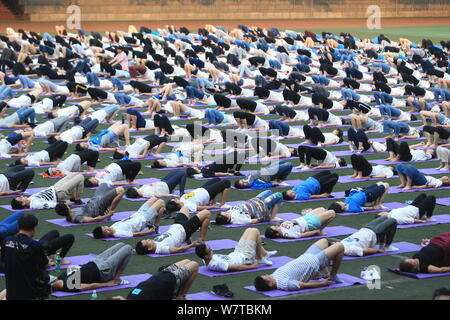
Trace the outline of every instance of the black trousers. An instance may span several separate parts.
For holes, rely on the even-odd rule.
[[[100,89],[91,87],[89,88],[88,89],[88,93],[94,101],[95,100],[106,100],[107,98],[107,92],[104,91]]]
[[[403,141],[402,141],[399,146],[392,138],[388,138],[387,140],[386,138],[387,151],[393,152],[395,155],[399,155],[401,161],[411,161],[412,157],[409,146],[407,142]]]
[[[240,171],[244,162],[245,158],[243,155],[241,157],[236,151],[232,153],[225,154],[220,162],[215,162],[202,168],[201,171],[204,177],[214,177],[216,172],[228,172],[235,168],[236,171]]]
[[[320,108],[319,108],[312,107],[308,108],[308,114],[311,120],[312,119],[316,119],[319,121],[327,121],[329,117],[329,113],[327,110]]]
[[[419,216],[420,220],[423,216],[427,215],[425,216],[429,218],[433,215],[433,213],[436,203],[436,197],[433,195],[428,195],[424,193],[423,193],[418,196],[415,199],[411,205],[415,206],[415,207],[419,208]]]
[[[149,148],[151,149],[155,147],[156,146],[160,145],[162,143],[167,142],[167,138],[165,137],[160,137],[154,134],[147,136],[144,139],[148,141],[150,144]]]
[[[339,176],[335,173],[331,173],[331,171],[327,170],[323,171],[321,171],[317,173],[312,177],[318,180],[321,186],[320,194],[325,193],[331,194],[332,191],[334,187],[338,181]]]
[[[201,187],[204,188],[209,193],[210,197],[210,199],[214,199],[218,194],[222,193],[225,189],[230,188],[231,184],[230,180],[224,179],[216,178],[214,179],[209,180]]]
[[[53,106],[54,108],[58,107],[62,107],[66,101],[67,97],[66,95],[53,95],[49,97],[53,102]]]
[[[277,105],[275,108],[275,112],[282,117],[286,117],[292,119],[294,119],[296,115],[296,113],[294,109],[285,105]]]
[[[99,156],[99,152],[94,150],[87,149],[76,153],[80,158],[82,164],[86,162],[87,166],[95,168],[98,161]]]
[[[325,137],[319,128],[316,127],[312,128],[308,125],[304,125],[303,127],[303,131],[306,139],[311,141],[313,144],[317,145],[319,142],[324,143],[325,141]]]
[[[349,128],[347,134],[348,141],[349,141],[353,142],[358,149],[359,149],[362,143],[363,148],[363,152],[367,151],[371,146],[368,142],[368,138],[365,132],[361,129],[356,130],[353,128]]]
[[[313,158],[317,160],[323,160],[326,158],[327,152],[324,150],[319,148],[300,145],[298,148],[299,158],[301,163],[304,163],[308,165],[311,163],[311,159]]]
[[[274,78],[278,77],[277,76],[277,72],[274,69],[270,68],[268,68],[260,67],[259,69],[260,73],[264,76],[268,76]],[[249,60],[249,62],[251,58],[252,59],[251,57]],[[266,60],[263,58],[262,58],[262,59]]]
[[[355,89],[359,89],[360,87],[360,85],[356,80],[348,78],[344,78],[343,81],[345,86],[349,88]]]
[[[251,143],[253,148],[257,153],[259,155],[261,151],[260,148],[263,149],[265,155],[270,156],[273,151],[274,151],[276,144],[270,139],[266,139],[258,137],[259,138],[252,138]]]
[[[65,85],[68,87],[69,91],[70,92],[74,93],[81,94],[85,95],[88,91],[88,87],[82,84],[77,83],[73,82],[69,82]]]
[[[64,141],[57,141],[55,142],[47,148],[45,149],[48,153],[49,155],[50,161],[54,161],[58,159],[62,159],[67,149],[68,145],[68,143]]]
[[[194,123],[191,123],[186,125],[186,129],[189,133],[192,138],[195,139],[202,139],[203,137],[207,138],[205,137],[209,136],[209,129],[205,127]]]
[[[160,130],[164,129],[169,135],[173,134],[174,130],[171,124],[169,119],[164,115],[155,114],[153,119],[155,127],[160,129]]]
[[[424,126],[423,131],[432,134],[432,135],[436,133],[438,134],[440,139],[449,139],[450,137],[450,131],[440,126],[434,127],[430,126],[426,125],[428,126]]]
[[[229,82],[226,82],[225,85],[225,92],[227,92],[233,95],[240,95],[242,93],[242,89],[237,84]]]
[[[134,181],[135,178],[141,169],[141,163],[137,161],[125,160],[120,160],[116,163],[121,167],[123,175],[125,176],[127,181]]]
[[[256,96],[258,96],[259,99],[267,99],[270,95],[270,91],[267,89],[260,87],[255,87],[255,88],[254,92]],[[251,101],[253,101],[252,99]]]
[[[248,125],[253,125],[254,121],[255,123],[256,116],[253,114],[248,113],[240,111],[235,111],[233,114],[234,118],[239,119],[244,119],[246,120]]]
[[[223,140],[224,140],[227,147],[236,148],[241,147],[243,148],[247,143],[249,136],[241,132],[233,130],[222,130],[221,132]]]
[[[25,166],[21,165],[17,165],[10,168],[2,175],[5,175],[8,180],[11,190],[15,191],[16,190],[20,190],[25,191],[34,177],[35,173],[33,169],[25,169]]]
[[[364,156],[355,154],[354,153],[351,157],[351,162],[352,168],[356,171],[361,171],[364,178],[365,177],[369,177],[372,172],[372,166],[367,160]]]
[[[213,97],[217,105],[217,106],[226,108],[230,108],[231,106],[231,99],[221,94],[214,94]]]
[[[68,252],[71,248],[73,244],[75,239],[72,234],[68,234],[61,236],[58,231],[52,230],[43,236],[39,241],[43,248],[46,255],[51,255],[55,254],[59,250],[61,250],[60,256],[62,258],[66,257]]]
[[[144,93],[152,93],[152,87],[144,83],[137,81],[130,81],[130,85],[134,88],[138,90],[139,92]]]
[[[255,111],[257,104],[254,100],[251,100],[238,98],[236,101],[237,105],[243,110],[247,110],[253,112]]]
[[[283,97],[285,101],[290,101],[294,103],[294,104],[298,104],[301,98],[301,96],[296,92],[292,90],[286,89],[284,89],[283,92]]]

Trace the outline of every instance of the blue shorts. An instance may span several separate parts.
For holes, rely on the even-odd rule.
[[[305,253],[306,254],[308,254],[316,256],[319,261],[320,266],[319,269],[321,269],[329,265],[329,260],[327,256],[324,251],[320,249],[320,247],[315,244],[314,244],[310,246]]]
[[[372,202],[376,200],[380,197],[382,196],[385,191],[385,187],[382,185],[374,184],[376,185],[372,185],[365,189],[366,197],[366,202]]]
[[[321,225],[321,224],[320,220],[318,216],[313,214],[307,214],[302,217],[307,221],[309,231],[313,230],[317,230],[320,229]]]

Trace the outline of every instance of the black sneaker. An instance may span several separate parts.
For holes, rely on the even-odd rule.
[[[234,296],[233,292],[231,292],[226,284],[221,284],[223,285],[217,285],[213,286],[213,288],[211,292],[216,295],[225,297],[230,298]]]
[[[80,200],[76,200],[72,198],[71,197],[70,201],[75,204],[77,205],[81,205],[85,204],[84,202],[79,199]]]

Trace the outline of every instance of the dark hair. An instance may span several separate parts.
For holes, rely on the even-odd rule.
[[[296,157],[298,156],[298,149],[296,148],[292,148],[291,155],[291,156]]]
[[[229,223],[228,218],[224,215],[220,213],[218,215],[217,213],[216,220],[215,219],[216,223],[216,224],[223,225],[227,224]]]
[[[135,187],[131,187],[129,188],[128,188],[126,192],[126,196],[129,198],[139,198],[140,196],[136,188]]]
[[[14,197],[11,201],[11,207],[14,209],[25,209],[26,207],[19,201],[15,198]]]
[[[58,215],[67,217],[69,213],[69,209],[67,205],[63,203],[58,203],[55,208],[55,211]]]
[[[73,118],[75,119],[73,120],[75,125],[79,125],[77,124],[81,123],[81,121],[82,121],[80,117],[75,117],[77,118]]]
[[[117,151],[114,151],[113,155],[113,159],[114,159],[118,160],[123,158],[124,156],[124,155],[120,153],[116,150]]]
[[[338,132],[337,136],[341,138],[343,135],[343,130],[338,128],[339,129],[335,129],[339,131]]]
[[[53,114],[53,112],[49,112],[47,115],[47,118],[50,119],[54,119],[55,117]]]
[[[283,200],[292,200],[295,198],[290,196],[287,194],[287,191],[283,191],[285,192],[282,192],[283,198]]]
[[[204,259],[206,255],[206,244],[202,243],[195,247],[195,252],[196,254],[199,258]]]
[[[266,280],[261,277],[263,276],[257,276],[254,281],[254,285],[256,289],[256,290],[261,291],[268,291],[273,289],[271,288]]]
[[[94,185],[89,179],[92,177],[87,177],[84,181],[84,186],[87,188],[92,188],[96,186],[97,185]]]
[[[436,300],[438,297],[443,296],[450,296],[450,288],[438,288],[440,289],[436,289],[433,294],[433,300]]]
[[[93,231],[93,235],[95,239],[99,239],[104,237],[102,230],[102,228],[103,227],[100,226],[96,227]]]
[[[50,136],[47,140],[49,144],[53,144],[53,143],[57,142],[57,140],[54,136]]]
[[[398,175],[398,172],[395,167],[393,170],[393,175]]]
[[[328,210],[332,210],[336,212],[334,213],[342,213],[343,211],[342,207],[336,202],[332,203],[329,207]]]
[[[20,159],[16,159],[14,164],[17,165],[21,165],[22,164],[21,159],[20,157]]]
[[[399,265],[399,270],[402,272],[406,272],[415,273],[415,270],[413,265],[405,260],[402,260]]]
[[[186,169],[186,173],[188,177],[194,177],[192,176],[198,173],[192,168],[190,167]]]
[[[266,227],[265,233],[265,237],[267,238],[272,238],[270,239],[277,238],[279,237],[278,234],[275,230],[270,227],[269,227],[267,229]]]
[[[344,167],[347,166],[347,163],[345,159],[343,158],[338,158],[340,159],[339,162],[340,167]]]
[[[181,208],[179,204],[172,200],[170,200],[166,205],[166,210],[170,213],[180,210]]]
[[[246,187],[241,185],[241,181],[243,180],[236,180],[234,184],[234,187],[237,189],[245,189]]]
[[[82,151],[85,149],[80,145],[82,144],[78,144],[75,146],[75,150],[78,151]]]
[[[158,160],[155,160],[151,166],[151,168],[163,168],[163,167]]]
[[[38,220],[33,214],[25,213],[19,218],[18,223],[19,230],[30,231],[32,231],[38,224]]]
[[[138,241],[140,242],[137,242],[135,248],[136,254],[140,255],[144,255],[148,254],[148,248],[143,245],[142,241]]]

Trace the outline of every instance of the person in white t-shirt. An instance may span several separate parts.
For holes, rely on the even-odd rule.
[[[81,164],[86,163],[88,169],[87,170],[88,173],[94,173],[95,168],[99,157],[99,152],[92,150],[82,150],[82,151],[72,154],[64,160],[57,165],[56,167],[47,169],[46,174],[49,176],[62,176],[66,175],[71,172],[78,172],[82,173]]]
[[[159,227],[162,214],[164,211],[165,204],[163,200],[159,200],[154,197],[152,197],[138,209],[139,210],[129,217],[123,219],[115,223],[109,227],[103,226],[96,227],[93,231],[93,235],[95,239],[108,238],[114,237],[117,238],[128,238],[144,236],[159,232]],[[147,231],[143,231],[147,228]]]
[[[228,254],[220,254],[214,253],[213,249],[202,243],[196,246],[195,251],[197,256],[202,259],[209,270],[220,272],[227,272],[244,271],[258,268],[259,264],[261,263],[272,266],[273,262],[267,259],[269,258],[277,253],[277,251],[266,251],[262,244],[259,230],[255,228],[247,228],[242,235],[239,242],[235,248],[234,251]]]
[[[148,198],[155,197],[159,198],[164,197],[180,197],[172,193],[177,185],[179,185],[179,191],[180,195],[184,195],[187,175],[185,170],[170,171],[164,178],[159,181],[144,185],[139,188],[132,187],[128,188],[126,194],[128,198],[141,198],[139,197]]]
[[[437,178],[430,176],[426,176],[415,167],[416,166],[410,165],[400,164],[396,167],[401,183],[397,188],[403,188],[404,191],[412,189],[438,188],[442,186],[450,186],[450,178],[447,176]]]
[[[398,161],[411,162],[424,161],[436,158],[437,154],[434,149],[430,149],[426,146],[424,142],[419,143],[410,145],[405,141],[400,142],[399,144],[391,138],[387,138],[386,141],[387,150],[389,153],[389,157],[385,160],[393,162],[400,162]],[[418,149],[422,147],[424,149]]]
[[[110,186],[121,185],[128,185],[135,184],[134,180],[137,175],[141,169],[141,163],[137,161],[125,160],[120,160],[115,163],[110,164],[102,170],[96,173],[95,177],[90,177],[86,178],[85,182],[85,186],[90,188],[98,186],[102,183],[106,183]],[[118,182],[124,179],[125,177],[127,182]]]
[[[152,165],[152,168],[173,168],[189,166],[197,166],[201,159],[203,155],[204,146],[203,143],[199,142],[192,141],[192,142],[184,144],[178,147],[174,147],[172,150],[172,153],[168,154],[165,158],[155,160]],[[194,162],[190,162],[193,157]]]
[[[390,218],[383,216],[385,217],[379,217],[373,220],[364,227],[341,241],[341,243],[344,247],[344,254],[347,256],[360,256],[358,257],[379,253],[383,253],[387,251],[398,251],[395,247],[391,246],[397,229],[397,220]],[[379,244],[379,248],[375,248],[376,244]]]
[[[432,217],[433,213],[436,203],[436,197],[433,195],[429,195],[422,193],[414,199],[414,200],[411,204],[401,208],[394,209],[389,212],[382,212],[377,215],[382,216],[386,216],[392,218],[396,220],[398,224],[408,224],[423,223],[435,221]]]
[[[136,253],[140,255],[153,254],[166,254],[181,253],[205,241],[210,221],[211,214],[208,210],[204,210],[189,218],[189,210],[184,206],[177,214],[174,221],[174,224],[170,226],[169,230],[151,240],[141,240],[136,245]],[[198,229],[200,233],[198,241],[192,242],[190,238]],[[188,245],[181,245],[186,242]]]
[[[369,177],[374,178],[389,178],[393,177],[394,173],[394,167],[381,165],[372,166],[365,157],[361,155],[353,154],[351,157],[351,162],[354,173],[351,177],[357,179],[361,179]]]

